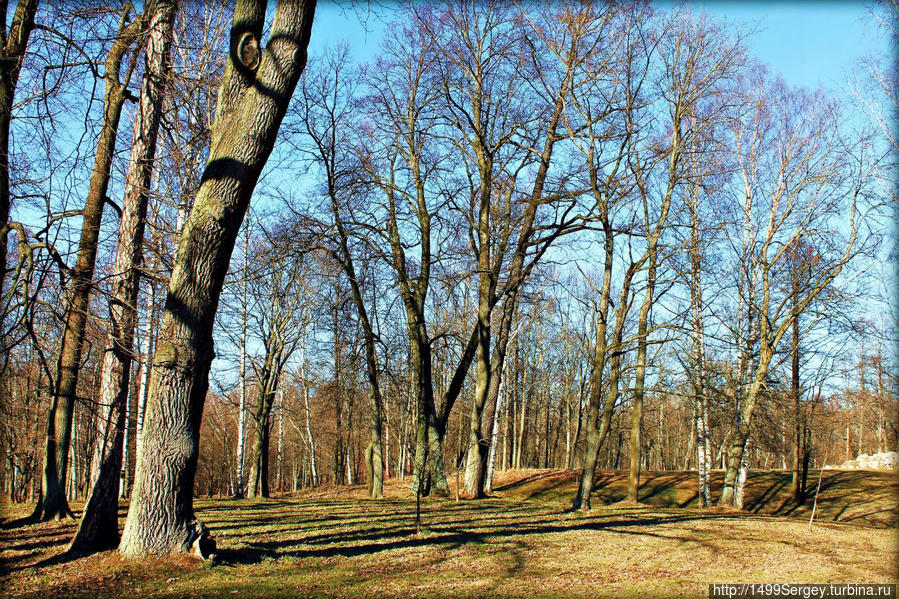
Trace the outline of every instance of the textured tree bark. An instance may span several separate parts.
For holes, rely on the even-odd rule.
[[[110,176],[122,107],[127,95],[127,86],[135,66],[134,56],[123,77],[120,71],[125,54],[146,26],[146,16],[125,25],[127,15],[123,15],[122,24],[105,62],[105,82],[104,111],[87,198],[83,212],[82,228],[76,262],[71,272],[71,288],[66,299],[66,314],[61,348],[56,367],[56,386],[48,416],[48,428],[45,447],[43,482],[43,500],[37,510],[43,520],[67,518],[72,515],[65,496],[65,488],[73,411],[82,356],[87,316],[95,266],[100,229]]]
[[[7,16],[7,3],[3,4],[0,45],[0,298],[4,298],[4,287],[6,276],[7,245],[8,231],[6,227],[9,219],[11,205],[9,171],[10,127],[16,88],[25,53],[34,24],[34,19],[40,0],[19,0],[8,31],[6,30]]]
[[[134,122],[134,144],[132,148],[121,217],[110,304],[111,328],[104,355],[99,404],[106,409],[94,457],[97,474],[93,481],[78,529],[69,547],[70,551],[99,551],[118,547],[118,485],[123,453],[123,440],[137,312],[139,276],[150,184],[165,86],[169,65],[170,43],[176,4],[171,0],[158,0],[147,8],[149,28],[146,51],[146,64],[142,84],[139,112]]]
[[[291,96],[305,64],[315,5],[314,0],[283,0],[277,4],[269,41],[263,53],[260,46],[267,4],[264,0],[239,0],[235,8],[230,47],[221,84],[208,161],[193,208],[182,233],[168,291],[145,420],[144,443],[136,463],[135,484],[119,551],[129,555],[185,553],[201,529],[193,514],[193,486],[198,454],[199,432],[213,350],[212,325],[236,237],[258,178],[269,156]]]

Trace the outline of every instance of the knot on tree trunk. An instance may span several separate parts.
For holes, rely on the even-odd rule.
[[[215,554],[216,542],[213,536],[211,535],[203,522],[199,520],[194,520],[191,524],[191,530],[188,542],[189,548],[189,554],[204,560],[212,560]]]
[[[254,72],[256,71],[261,61],[261,53],[259,43],[255,36],[252,32],[245,32],[240,38],[237,45],[237,56],[244,67]]]

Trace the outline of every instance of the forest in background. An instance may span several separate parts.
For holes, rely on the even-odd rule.
[[[808,469],[897,448],[895,259],[896,75],[893,57],[871,57],[845,94],[797,88],[774,76],[746,50],[745,32],[689,9],[554,3],[541,7],[499,3],[402,5],[393,10],[379,55],[360,65],[340,43],[305,62],[314,2],[281,2],[265,49],[266,3],[170,2],[53,5],[21,0],[5,22],[0,100],[0,197],[3,201],[2,344],[0,483],[11,501],[37,501],[37,518],[70,516],[67,500],[92,498],[106,479],[105,502],[133,495],[139,456],[185,455],[171,467],[177,479],[169,491],[185,509],[164,518],[175,529],[190,527],[190,495],[255,497],[320,485],[366,484],[379,497],[384,478],[408,478],[412,494],[449,494],[448,478],[458,476],[469,499],[488,494],[495,470],[549,468],[582,471],[574,507],[588,508],[597,467],[629,470],[629,498],[637,500],[641,470],[696,470],[702,504],[711,503],[710,469],[725,469],[720,503],[740,506],[747,469],[792,469],[794,501],[806,500]],[[897,14],[894,2],[871,12],[895,39]],[[132,534],[153,548],[152,532]]]

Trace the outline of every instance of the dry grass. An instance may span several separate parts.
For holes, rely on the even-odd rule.
[[[824,470],[815,520],[861,524],[870,526],[895,528],[899,523],[899,472],[867,470]],[[819,470],[810,471],[808,479],[811,495],[801,507],[791,502],[791,473],[778,470],[750,471],[745,490],[744,510],[749,513],[787,516],[809,519],[819,475]],[[496,485],[497,493],[509,499],[539,501],[560,506],[569,506],[576,490],[578,473],[553,470],[510,471],[499,476]],[[640,504],[659,507],[698,508],[696,472],[688,471],[646,472],[641,479]],[[593,503],[610,504],[623,501],[626,495],[627,473],[609,470],[597,471]],[[713,501],[722,485],[723,471],[712,471]]]
[[[752,582],[896,582],[897,530],[867,526],[863,517],[850,524],[821,522],[809,530],[806,520],[753,514],[654,506],[642,507],[605,506],[585,515],[564,512],[561,491],[572,482],[558,473],[526,472],[501,480],[503,497],[479,501],[429,500],[423,503],[423,535],[414,534],[414,500],[400,496],[404,487],[392,481],[385,500],[363,500],[361,488],[258,501],[197,500],[197,511],[218,539],[219,551],[215,565],[182,559],[130,560],[111,552],[75,559],[59,556],[75,525],[52,523],[0,530],[3,593],[10,596],[374,596],[547,596],[634,597],[705,596],[707,583],[729,581]],[[864,504],[869,490],[860,478],[859,501]]]

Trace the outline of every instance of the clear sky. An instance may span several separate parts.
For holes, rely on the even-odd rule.
[[[829,87],[839,87],[845,84],[847,75],[860,58],[872,54],[884,55],[891,52],[889,39],[875,25],[869,13],[868,4],[860,1],[848,2],[819,1],[793,2],[720,2],[691,2],[693,6],[724,18],[731,23],[757,24],[758,28],[747,41],[752,52],[790,83],[811,87],[822,85]]]
[[[875,27],[869,15],[868,4],[860,1],[808,1],[778,2],[734,1],[700,1],[688,2],[697,10],[705,10],[735,25],[743,24],[757,27],[747,41],[750,51],[790,83],[814,88],[820,85],[832,88],[842,88],[850,71],[860,58],[870,54],[884,55],[891,52],[890,43],[886,36]],[[319,54],[328,46],[341,41],[349,43],[354,55],[360,62],[376,55],[377,47],[394,3],[375,0],[350,4],[325,0],[318,5],[311,45],[312,54]],[[672,7],[672,2],[657,2],[659,8]]]

